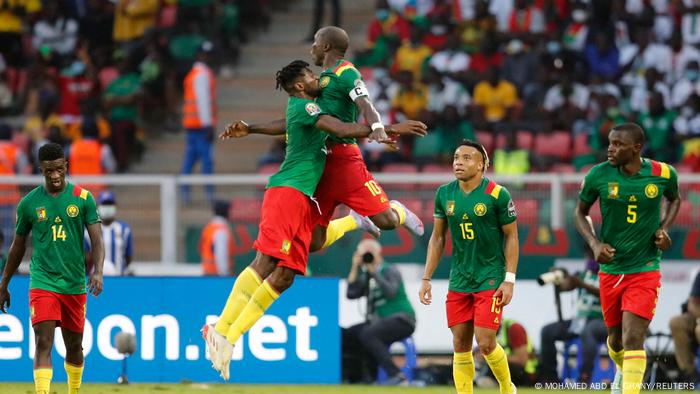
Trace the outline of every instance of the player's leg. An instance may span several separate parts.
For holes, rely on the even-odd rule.
[[[624,275],[607,274],[602,272],[599,275],[599,283],[601,307],[605,324],[608,333],[607,342],[608,354],[615,364],[616,368],[615,376],[611,386],[611,394],[620,394],[621,390],[623,374],[624,349],[622,345],[622,300],[623,288],[628,284]]]
[[[182,166],[181,173],[187,175],[192,173],[192,170],[198,159],[197,142],[197,138],[196,131],[186,131],[186,143],[183,162]],[[183,201],[188,202],[189,198],[190,186],[188,185],[182,185],[181,190],[183,194]]]
[[[448,326],[452,332],[453,338],[453,377],[456,389],[458,394],[473,394],[473,382],[475,374],[475,366],[472,352],[472,348],[474,329],[473,321],[474,317],[473,300],[473,295],[469,293],[456,292],[449,290],[446,302],[446,311]]]
[[[372,357],[373,361],[384,369],[388,375],[388,379],[384,384],[391,385],[397,385],[406,381],[406,376],[404,376],[394,362],[391,354],[387,345],[399,341],[412,335],[415,329],[415,321],[410,320],[405,316],[390,316],[385,318],[376,319],[369,324],[362,327],[358,334],[358,337],[362,346]]]
[[[607,331],[602,320],[600,319],[589,319],[583,328],[580,335],[583,355],[579,381],[588,384],[590,382],[596,359],[599,355],[599,343],[605,339],[607,335]]]
[[[659,270],[632,274],[628,274],[629,281],[622,298],[622,342],[624,350],[622,389],[622,394],[636,394],[640,392],[646,368],[646,354],[644,347],[647,330],[655,312],[660,286],[660,275]]]
[[[66,355],[64,365],[67,374],[68,394],[77,394],[82,382],[82,378],[84,365],[84,360],[82,344],[86,310],[86,294],[70,295],[66,295],[60,294],[59,298],[61,302],[61,331],[66,349]]]
[[[51,353],[53,346],[55,330],[57,322],[53,320],[49,320],[34,324],[33,328],[35,335],[34,373],[35,390],[36,394],[48,394],[50,391],[50,387],[52,376],[52,366]]]
[[[688,312],[673,317],[669,322],[669,326],[674,345],[674,355],[680,370],[685,376],[689,376],[696,372],[695,361],[695,356],[692,344],[695,337],[695,331],[698,326],[695,318]]]
[[[474,330],[476,339],[480,352],[484,357],[499,385],[501,394],[510,394],[515,392],[515,387],[512,382],[511,375],[505,350],[496,342],[496,335],[502,319],[502,309],[499,299],[492,297],[496,290],[486,290],[480,292],[474,293]]]

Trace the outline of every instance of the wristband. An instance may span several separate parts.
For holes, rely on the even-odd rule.
[[[504,282],[515,283],[516,277],[515,273],[510,272],[506,272]]]
[[[384,128],[384,125],[380,122],[376,122],[371,125],[371,127],[372,131],[376,131],[376,129],[380,128]]]

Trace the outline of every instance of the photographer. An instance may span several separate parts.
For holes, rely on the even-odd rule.
[[[395,385],[404,383],[406,379],[395,364],[389,351],[389,345],[412,335],[415,329],[415,313],[406,295],[401,275],[396,268],[383,262],[380,243],[372,239],[365,239],[359,243],[353,257],[351,270],[347,279],[348,283],[347,294],[348,299],[356,299],[367,295],[366,321],[351,327],[343,331],[343,342],[347,344],[353,342],[358,343],[364,352],[361,364],[372,364],[368,369],[371,376],[376,376],[374,365],[382,366],[388,376],[387,385]],[[350,350],[358,348],[354,346],[345,346]]]
[[[543,278],[551,278],[551,283],[557,286],[559,292],[578,290],[577,303],[577,313],[575,318],[551,323],[542,328],[541,337],[540,380],[546,382],[558,382],[556,349],[555,344],[556,340],[564,341],[578,337],[581,337],[582,364],[579,381],[583,383],[589,383],[600,344],[606,340],[607,333],[602,314],[598,284],[598,275],[599,267],[588,251],[587,253],[588,259],[585,271],[571,276],[564,270],[557,270],[555,275],[544,274]],[[539,284],[545,284],[541,280]]]
[[[700,375],[696,369],[696,354],[698,343],[700,343],[700,273],[698,273],[693,282],[687,302],[682,305],[682,313],[670,319],[669,325],[674,344],[674,352],[676,361],[681,372],[680,381],[694,383],[700,382]]]

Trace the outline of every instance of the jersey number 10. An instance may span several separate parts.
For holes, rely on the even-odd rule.
[[[63,225],[52,225],[53,239],[53,241],[57,241],[57,239],[61,239],[62,241],[66,241],[66,234]]]

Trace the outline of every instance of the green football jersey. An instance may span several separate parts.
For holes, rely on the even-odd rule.
[[[470,193],[466,193],[461,189],[457,180],[439,187],[435,199],[434,218],[446,219],[451,236],[453,249],[449,283],[449,290],[464,292],[475,292],[497,288],[505,278],[504,234],[501,227],[515,221],[517,217],[514,204],[507,189],[484,177],[479,186]]]
[[[32,232],[33,249],[30,267],[30,289],[42,289],[64,294],[81,294],[86,292],[86,279],[84,249],[84,232],[87,225],[100,222],[95,201],[90,192],[68,182],[59,196],[51,196],[42,185],[37,187],[20,200],[17,209],[16,235],[25,236]]]
[[[286,186],[294,188],[309,196],[313,196],[324,169],[326,157],[325,142],[327,134],[314,127],[319,117],[325,113],[318,104],[310,100],[294,97],[289,97],[286,115],[286,137],[287,143],[285,159],[279,171],[270,178],[266,188],[278,186]]]
[[[315,100],[328,114],[337,118],[346,123],[356,123],[359,111],[351,96],[354,92],[358,84],[363,82],[362,76],[352,63],[340,58],[334,67],[326,69],[321,73],[319,81],[321,89],[321,95]],[[356,138],[346,138],[342,139],[333,136],[329,136],[330,139],[341,143],[356,144]],[[361,88],[358,92],[362,92]]]
[[[662,196],[674,199],[678,194],[678,183],[676,169],[666,164],[644,158],[639,173],[628,177],[618,168],[606,162],[594,166],[585,177],[579,197],[584,203],[592,204],[599,198],[602,217],[602,225],[600,240],[616,249],[613,260],[609,263],[600,265],[601,272],[612,274],[634,273],[658,270],[661,252],[654,244],[654,233],[660,226]]]

